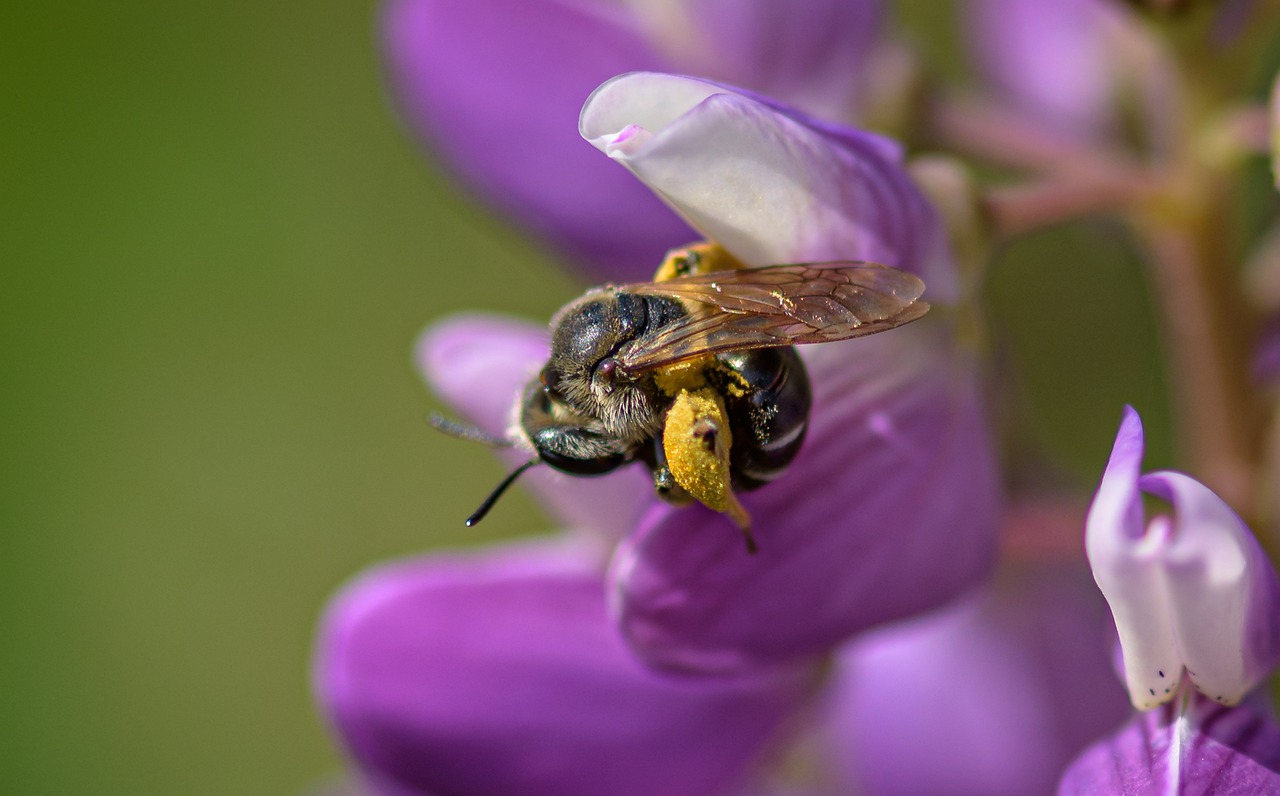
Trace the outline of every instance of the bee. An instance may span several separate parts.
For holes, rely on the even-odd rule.
[[[746,267],[716,243],[702,243],[669,252],[652,282],[596,287],[564,307],[552,318],[550,359],[521,395],[515,441],[491,439],[479,431],[436,417],[432,424],[447,433],[496,445],[524,447],[535,455],[505,478],[466,522],[474,526],[521,473],[540,463],[574,476],[597,476],[638,461],[649,467],[657,495],[678,505],[697,501],[729,516],[742,532],[749,552],[757,551],[749,516],[734,493],[760,488],[782,474],[803,445],[812,401],[810,381],[794,345],[832,342],[886,331],[922,317],[930,307],[920,299],[925,285],[911,273],[878,264],[852,261]]]

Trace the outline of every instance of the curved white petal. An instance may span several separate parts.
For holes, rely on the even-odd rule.
[[[1128,690],[1135,706],[1146,710],[1171,699],[1183,668],[1167,609],[1159,559],[1160,529],[1153,527],[1153,532],[1143,536],[1141,499],[1138,487],[1143,448],[1141,419],[1131,407],[1127,407],[1109,461],[1086,521],[1086,551],[1097,583],[1110,606],[1120,638]]]
[[[1126,683],[1132,702],[1140,709],[1149,709],[1172,699],[1184,666],[1169,610],[1159,551],[1164,533],[1153,524],[1152,534],[1138,541],[1105,546],[1089,545],[1089,557],[1097,584],[1110,605],[1119,636],[1123,657]],[[1096,536],[1092,520],[1086,531],[1087,536]]]
[[[1234,705],[1261,680],[1280,657],[1280,595],[1275,571],[1246,527],[1219,497],[1189,476],[1167,471],[1139,477],[1143,447],[1141,421],[1128,407],[1109,462],[1086,522],[1086,551],[1097,582],[1111,608],[1120,639],[1126,682],[1134,706],[1147,710],[1172,699],[1184,669],[1194,685],[1213,700]],[[1144,530],[1140,489],[1172,503],[1173,517],[1155,517]]]
[[[580,133],[595,146],[633,172],[698,231],[721,244],[749,265],[853,259],[875,261],[912,271],[926,281],[929,301],[946,302],[956,297],[956,278],[939,219],[896,159],[889,156],[897,149],[878,136],[824,124],[764,99],[707,81],[656,73],[631,73],[606,82],[587,100],[580,118]]]
[[[1227,704],[1237,704],[1267,673],[1276,656],[1275,615],[1279,609],[1267,593],[1276,576],[1257,543],[1238,516],[1211,490],[1188,476],[1173,472],[1158,472],[1142,478],[1142,489],[1170,501],[1174,509],[1172,534],[1162,552],[1163,573],[1166,580],[1174,628],[1189,677],[1199,690],[1214,700]]]

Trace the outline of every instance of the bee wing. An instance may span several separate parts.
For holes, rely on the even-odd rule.
[[[684,318],[639,338],[617,354],[619,365],[625,372],[638,372],[708,354],[728,351],[836,341],[885,331],[921,317],[930,307],[918,299],[925,289],[922,280],[905,271],[873,263],[846,261],[826,263],[783,265],[690,275],[655,283],[645,283],[623,286],[620,291],[669,297],[701,305]]]

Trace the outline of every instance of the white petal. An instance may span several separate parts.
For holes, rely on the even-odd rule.
[[[1111,609],[1120,639],[1127,688],[1134,706],[1147,710],[1172,699],[1183,670],[1168,602],[1160,552],[1169,531],[1168,522],[1154,521],[1144,535],[1141,498],[1138,486],[1144,443],[1141,420],[1133,407],[1126,407],[1108,464],[1086,519],[1086,552],[1096,581]]]
[[[1268,562],[1248,553],[1258,545],[1235,513],[1208,488],[1182,473],[1160,472],[1142,478],[1143,489],[1170,500],[1175,508],[1172,533],[1161,551],[1164,576],[1179,648],[1192,682],[1205,695],[1225,704],[1236,704],[1266,673],[1264,660],[1254,660],[1248,619],[1256,581],[1267,576]]]
[[[826,253],[804,251],[805,228],[847,221],[823,218],[823,207],[816,204],[812,186],[804,178],[810,170],[805,161],[820,158],[829,145],[797,124],[771,110],[706,82],[672,76],[634,75],[608,82],[586,103],[582,119],[582,134],[633,172],[693,226],[751,265],[832,258]],[[644,146],[619,147],[615,141],[636,126],[650,133]]]
[[[712,94],[724,92],[721,87],[705,81],[657,73],[630,73],[607,81],[592,94],[583,107],[579,122],[579,129],[582,136],[602,151],[612,138],[629,126],[634,125],[652,132],[660,131]]]
[[[586,102],[580,120],[581,135],[630,170],[698,231],[718,242],[749,265],[840,260],[869,260],[913,271],[927,283],[929,301],[944,303],[956,297],[956,276],[939,218],[896,159],[896,148],[878,136],[823,124],[773,102],[703,80],[651,73],[631,73],[604,83]]]
[[[1193,683],[1203,694],[1223,704],[1235,704],[1269,672],[1280,656],[1280,589],[1276,574],[1259,545],[1233,511],[1209,489],[1188,476],[1166,471],[1139,478],[1143,439],[1138,414],[1128,407],[1110,459],[1086,522],[1086,550],[1098,584],[1110,606],[1120,638],[1127,685],[1133,704],[1145,710],[1172,699],[1184,668]],[[1143,530],[1140,489],[1171,502],[1174,517],[1157,517]]]
[[[1155,522],[1146,536],[1136,540],[1121,537],[1091,511],[1086,529],[1087,549],[1095,580],[1110,606],[1119,635],[1124,664],[1126,684],[1132,703],[1140,709],[1149,709],[1172,699],[1184,665],[1175,636],[1173,620],[1170,616],[1159,550],[1167,531],[1167,523]]]

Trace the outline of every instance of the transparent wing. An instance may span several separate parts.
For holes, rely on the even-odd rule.
[[[618,291],[682,299],[691,310],[687,317],[641,337],[618,353],[617,358],[622,370],[633,373],[717,352],[836,341],[886,331],[923,316],[929,304],[918,300],[924,289],[923,281],[908,272],[873,263],[847,261],[841,262],[783,265],[690,275],[655,283],[624,285]]]

